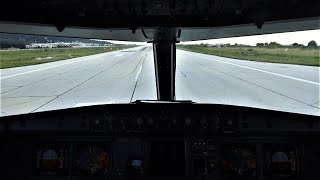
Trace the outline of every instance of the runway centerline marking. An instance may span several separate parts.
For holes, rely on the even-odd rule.
[[[123,54],[118,54],[113,57],[119,57],[125,55]]]

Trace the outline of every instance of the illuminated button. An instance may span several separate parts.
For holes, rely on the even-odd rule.
[[[204,117],[202,117],[200,121],[201,124],[204,125],[207,123],[206,118]]]
[[[152,118],[148,118],[147,122],[149,126],[150,125],[153,125],[154,124],[154,120]]]
[[[216,167],[215,162],[211,162],[210,164],[210,168],[214,168],[213,169]]]
[[[107,117],[107,120],[108,124],[112,124],[112,118],[111,117]]]
[[[138,119],[137,117],[137,124],[140,125],[143,123],[143,119],[139,117]]]
[[[203,154],[206,155],[209,153],[207,151],[203,151]]]
[[[191,119],[187,117],[185,120],[185,124],[188,126],[191,125]]]

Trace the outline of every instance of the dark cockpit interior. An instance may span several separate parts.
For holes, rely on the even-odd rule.
[[[1,2],[0,10],[0,32],[3,33],[113,40],[147,42],[153,45],[157,96],[155,100],[140,100],[127,104],[104,104],[0,117],[0,179],[100,180],[105,179],[115,180],[130,179],[173,179],[226,180],[249,179],[256,180],[309,179],[319,179],[320,145],[320,120],[319,116],[221,104],[196,103],[188,100],[182,101],[175,100],[176,54],[176,43],[180,41],[189,41],[306,30],[319,29],[320,1],[302,0],[150,0],[38,0],[20,1],[13,0]]]

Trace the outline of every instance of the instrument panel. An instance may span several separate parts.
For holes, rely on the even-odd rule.
[[[221,134],[231,134],[245,132],[268,132],[279,131],[299,133],[300,132],[320,132],[320,124],[319,117],[306,115],[282,112],[243,107],[219,105],[199,104],[191,104],[187,103],[177,104],[164,103],[164,104],[149,103],[147,104],[130,104],[100,105],[89,107],[84,107],[21,115],[7,117],[3,117],[0,123],[0,132],[4,133],[25,132],[34,133],[40,131],[44,131],[48,132],[53,131],[68,132],[73,131],[81,133],[102,133],[106,134],[127,133],[135,134],[152,133],[158,134],[161,136],[166,134],[187,136],[196,134],[200,135]]]
[[[310,179],[318,177],[314,164],[320,160],[320,146],[318,142],[320,135],[320,122],[319,117],[235,106],[184,103],[138,103],[133,104],[101,105],[6,117],[2,117],[0,121],[0,139],[1,143],[0,152],[0,177],[35,179],[110,179],[114,180],[133,179],[214,179],[220,180],[239,179],[270,180],[275,179]]]

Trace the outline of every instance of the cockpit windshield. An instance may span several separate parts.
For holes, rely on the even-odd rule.
[[[157,93],[153,50],[152,44],[142,43],[118,42],[103,40],[70,38],[0,33],[1,87],[1,116],[8,116],[12,115],[102,104],[129,103],[139,100],[157,100]],[[177,44],[176,61],[176,79],[175,100],[190,100],[196,103],[223,104],[253,107],[320,116],[319,95],[319,58],[320,30],[298,32],[220,39],[203,41],[185,42]]]

